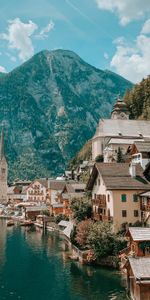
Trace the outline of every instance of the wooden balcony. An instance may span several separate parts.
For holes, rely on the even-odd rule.
[[[106,222],[104,221],[109,222],[113,221],[113,218],[109,216],[106,216],[102,214],[94,213],[93,215],[93,219],[97,221],[101,221]]]
[[[95,205],[100,208],[106,208],[106,196],[104,195],[97,195],[95,199],[92,200],[92,204]]]
[[[150,204],[145,205],[147,204],[141,204],[141,211],[150,212]]]

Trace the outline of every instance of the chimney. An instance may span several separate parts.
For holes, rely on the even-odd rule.
[[[132,162],[131,162],[129,166],[129,172],[132,178],[135,178],[136,176],[136,163]]]

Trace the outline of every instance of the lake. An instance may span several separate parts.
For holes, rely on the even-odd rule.
[[[67,254],[64,241],[55,232],[43,234],[41,229],[37,230],[34,230],[16,226],[17,227],[7,227],[5,221],[0,220],[0,300],[4,299],[9,300],[85,300],[127,300],[124,281],[118,272],[109,270],[104,268],[89,266],[83,266],[76,262],[69,260]]]

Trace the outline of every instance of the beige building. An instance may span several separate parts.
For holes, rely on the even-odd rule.
[[[96,132],[92,140],[92,161],[99,155],[105,155],[105,162],[113,161],[111,160],[113,155],[115,160],[117,148],[121,147],[123,154],[132,143],[136,140],[150,140],[150,121],[140,120],[129,120],[129,113],[127,109],[126,105],[122,100],[118,99],[114,107],[112,112],[111,119],[101,119],[97,127]],[[108,156],[108,161],[107,159]]]
[[[27,193],[27,201],[39,203],[39,204],[43,203],[47,203],[49,202],[48,187],[48,180],[46,179],[38,179],[34,181],[28,186],[28,187],[26,191]]]
[[[1,134],[0,149],[0,203],[4,203],[3,204],[7,203],[7,180],[8,170],[7,163],[4,151],[4,136],[3,129]]]
[[[140,202],[138,199],[138,194],[144,191],[149,190],[150,184],[146,179],[143,174],[143,170],[140,165],[134,164],[129,165],[128,163],[98,163],[94,165],[94,166],[87,185],[87,189],[92,191],[92,199],[93,215],[94,219],[104,221],[112,221],[114,229],[114,231],[118,231],[125,223],[133,224],[141,220],[141,215]]]

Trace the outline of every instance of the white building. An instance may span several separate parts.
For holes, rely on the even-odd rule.
[[[107,158],[107,146],[108,148],[108,156],[115,155],[118,146],[122,148],[123,153],[129,146],[133,144],[135,140],[141,141],[150,140],[150,121],[140,120],[129,120],[129,113],[125,103],[119,99],[116,104],[115,104],[111,115],[111,119],[101,119],[98,124],[96,132],[92,140],[92,160],[94,161],[98,155],[104,155],[104,148],[105,150],[105,155]],[[119,140],[119,145],[118,143]]]

